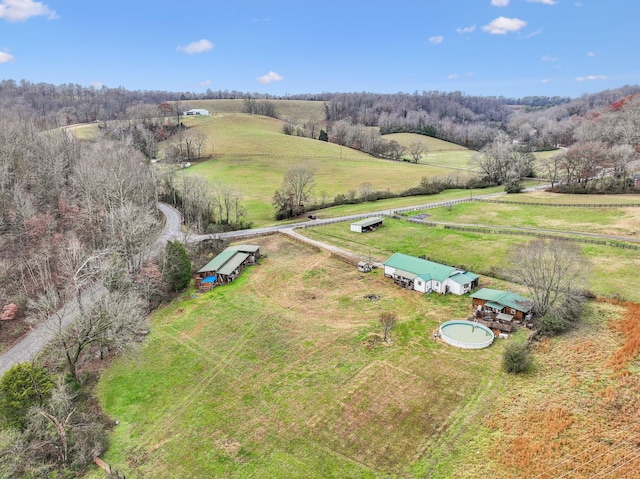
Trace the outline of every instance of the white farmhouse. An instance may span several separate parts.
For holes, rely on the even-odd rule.
[[[442,264],[400,253],[394,253],[384,264],[384,276],[392,278],[398,284],[408,289],[413,289],[424,293],[433,292],[444,294],[449,293],[461,295],[469,292],[478,285],[478,276],[470,272]]]

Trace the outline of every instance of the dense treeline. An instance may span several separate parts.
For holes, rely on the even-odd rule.
[[[566,98],[527,97],[522,99],[509,99],[501,97],[481,97],[465,95],[459,92],[448,93],[436,92],[384,95],[365,93],[336,94],[326,104],[325,110],[329,140],[336,143],[359,146],[357,138],[361,133],[346,136],[333,130],[343,131],[348,128],[378,127],[381,135],[400,132],[416,133],[435,137],[474,149],[481,149],[494,139],[499,132],[506,132],[513,140],[525,145],[532,151],[553,149],[560,145],[568,146],[574,142],[573,133],[574,124],[572,118],[585,116],[588,111],[605,107],[624,97],[640,92],[640,87],[634,86],[584,96],[572,101]]]

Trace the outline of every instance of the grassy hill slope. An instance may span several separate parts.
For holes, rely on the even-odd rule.
[[[214,159],[201,162],[188,170],[188,174],[198,175],[212,181],[220,181],[242,191],[249,211],[249,220],[258,225],[272,223],[274,214],[271,202],[275,190],[280,187],[285,172],[294,166],[307,165],[316,170],[316,185],[314,194],[318,199],[324,191],[330,200],[337,194],[346,194],[351,190],[358,191],[360,184],[369,183],[374,190],[387,190],[398,192],[418,184],[423,176],[434,178],[455,175],[463,181],[468,174],[447,167],[422,164],[418,165],[374,158],[356,150],[325,142],[283,134],[281,120],[256,115],[225,113],[205,117],[185,119],[186,124],[206,134],[208,138],[208,153],[214,153]],[[455,150],[464,156],[466,151]]]
[[[325,119],[324,102],[320,101],[294,100],[286,100],[274,99],[272,100],[254,100],[257,102],[268,102],[275,105],[277,116],[283,120],[301,124],[310,121],[321,121]],[[183,102],[193,108],[203,108],[209,110],[211,114],[230,113],[243,113],[244,100],[240,99],[220,99],[218,100],[196,100]]]

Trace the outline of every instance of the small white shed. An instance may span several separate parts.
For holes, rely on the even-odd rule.
[[[383,217],[370,217],[353,223],[349,226],[351,231],[361,233],[370,231],[374,231],[382,225],[383,221]]]

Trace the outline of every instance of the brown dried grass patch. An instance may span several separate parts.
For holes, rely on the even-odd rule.
[[[624,344],[613,354],[608,363],[616,372],[624,375],[628,363],[636,357],[640,352],[640,304],[630,302],[625,304],[626,310],[622,321],[609,321],[610,327],[615,331],[623,335],[624,339]]]
[[[637,337],[638,305],[619,301],[592,303],[591,319],[569,334],[554,339],[534,352],[539,360],[536,380],[517,380],[513,390],[501,398],[502,410],[484,424],[495,434],[490,455],[496,459],[492,472],[494,478],[533,477],[548,479],[559,477],[583,478],[600,477],[620,466],[611,477],[637,477],[638,460],[637,451],[640,426],[637,415],[640,408],[640,377],[625,366],[621,369],[614,368],[629,363],[637,354],[634,341],[628,339]],[[600,318],[610,318],[604,328]],[[628,464],[620,458],[633,459]]]
[[[407,464],[421,452],[424,441],[442,427],[450,413],[447,402],[437,396],[438,388],[432,388],[421,378],[383,362],[377,362],[362,370],[349,384],[350,388],[337,403],[311,422],[312,438],[329,449],[336,451],[358,462],[387,471],[395,471],[400,465]]]

